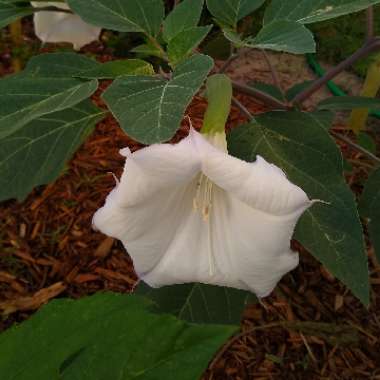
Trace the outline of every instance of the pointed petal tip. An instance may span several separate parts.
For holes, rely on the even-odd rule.
[[[132,152],[129,147],[125,147],[125,148],[119,150],[119,154],[122,156],[127,158],[131,156],[132,154]]]

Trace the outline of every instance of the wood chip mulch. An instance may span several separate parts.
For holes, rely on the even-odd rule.
[[[80,297],[100,291],[130,292],[137,280],[131,262],[121,244],[93,230],[91,224],[92,215],[103,203],[106,196],[115,185],[114,175],[120,176],[124,158],[117,152],[126,145],[133,151],[142,147],[125,135],[112,117],[108,117],[96,127],[94,132],[79,150],[62,175],[55,183],[37,188],[23,202],[9,201],[2,203],[0,209],[0,331],[27,318],[43,304],[54,297]],[[373,250],[369,249],[371,280],[373,288],[370,307],[367,311],[339,281],[335,280],[314,258],[298,246],[301,253],[301,262],[298,268],[284,278],[271,296],[247,308],[239,335],[226,344],[216,356],[204,378],[208,380],[279,379],[329,379],[333,380],[380,379],[380,267],[374,257]],[[187,112],[196,128],[200,127],[205,107],[204,101],[197,96]],[[264,109],[244,96],[237,97],[254,114]],[[229,125],[233,126],[244,121],[238,109],[233,108]],[[188,125],[186,119],[173,141],[177,141],[187,133]],[[351,159],[357,161],[363,159],[342,146]],[[352,183],[354,176],[362,177],[365,165],[350,177]],[[94,100],[99,103],[97,95]]]

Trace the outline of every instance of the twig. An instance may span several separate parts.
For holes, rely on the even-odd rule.
[[[303,334],[302,327],[306,328],[312,324],[325,325],[321,323],[289,321],[279,321],[263,325],[256,326],[252,328],[242,332],[232,337],[220,350],[214,358],[210,364],[209,369],[212,369],[215,365],[229,348],[236,342],[241,338],[249,335],[257,331],[264,330],[271,328],[281,327],[289,331],[296,331],[301,337],[310,355],[316,364],[317,361],[310,348]],[[368,333],[363,329],[351,323],[349,325],[358,331],[363,334],[373,338],[373,336]],[[327,336],[325,339],[327,340]],[[312,331],[309,332],[312,333]]]
[[[367,10],[367,14],[366,12],[367,18],[367,41],[370,41],[374,36],[374,10],[373,6],[370,6]]]
[[[247,118],[248,116],[249,121],[253,121],[254,119],[253,115],[249,112],[249,111],[239,100],[234,97],[232,99],[232,103],[237,107],[238,107],[242,114],[244,114]]]
[[[21,19],[17,19],[9,25],[9,29],[13,45],[18,48],[22,45],[23,42],[22,27]],[[13,53],[12,60],[12,66],[15,73],[20,72],[22,69],[22,63],[19,56],[18,52],[14,51]]]
[[[278,73],[276,69],[273,65],[267,53],[264,49],[261,49],[261,51],[268,66],[272,75],[273,83],[276,87],[278,87],[282,94],[285,99],[285,92],[282,85],[281,84]]]
[[[380,158],[376,156],[364,148],[359,145],[355,143],[347,137],[333,131],[330,131],[331,134],[338,139],[344,142],[352,148],[360,152],[377,163],[380,164]]]
[[[218,71],[218,72],[222,74],[223,73],[227,70],[233,61],[238,58],[239,54],[232,54],[223,64]]]
[[[380,50],[380,38],[374,38],[367,42],[358,50],[348,58],[335,67],[330,70],[322,77],[318,79],[314,82],[307,88],[296,96],[293,100],[293,104],[301,104],[313,94],[326,84],[330,80],[339,74],[360,59],[365,57],[377,50]]]
[[[240,333],[231,338],[222,348],[215,357],[211,363],[208,369],[212,369],[213,367],[219,360],[223,355],[229,348],[231,346],[242,337],[249,335],[255,331],[267,329],[267,328],[280,327],[284,325],[284,322],[275,322],[277,323],[272,323],[260,326],[253,327],[253,328],[246,331]]]
[[[288,106],[284,103],[269,95],[263,92],[252,87],[246,86],[247,85],[242,85],[236,82],[232,82],[233,88],[238,91],[244,93],[253,97],[265,104],[274,108],[277,109],[287,110]]]
[[[308,352],[308,353],[315,365],[318,365],[318,362],[314,354],[305,337],[302,333],[301,331],[300,334],[300,335],[303,342]]]

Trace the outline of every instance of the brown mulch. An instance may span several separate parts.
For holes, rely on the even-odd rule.
[[[55,183],[37,188],[23,202],[9,201],[2,203],[0,212],[0,331],[27,318],[50,298],[67,296],[77,298],[100,291],[130,292],[137,280],[131,262],[121,244],[93,230],[91,224],[92,215],[103,203],[106,196],[116,183],[113,175],[120,176],[124,159],[117,151],[127,145],[133,151],[142,147],[124,134],[112,117],[108,117],[96,127],[94,132],[79,150],[62,175]],[[369,248],[372,291],[370,309],[366,310],[339,281],[335,280],[314,258],[294,243],[301,253],[301,262],[298,268],[284,278],[271,296],[246,309],[242,326],[242,333],[226,345],[211,364],[204,378],[208,380],[279,379],[380,379],[380,268]],[[342,145],[346,157],[359,165],[347,180],[354,185],[366,174],[367,167],[364,158]],[[206,103],[197,96],[187,111],[195,127],[200,128]],[[243,95],[237,97],[253,113],[262,112],[264,108]],[[229,123],[230,127],[245,121],[238,109],[233,108]],[[177,141],[187,133],[188,124],[186,120],[172,141]],[[94,99],[99,104],[99,92]]]

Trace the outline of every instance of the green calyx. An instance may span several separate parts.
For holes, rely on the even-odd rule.
[[[209,77],[206,83],[206,92],[205,94],[208,101],[208,107],[205,114],[203,124],[201,131],[202,134],[209,134],[225,133],[225,126],[231,109],[232,91],[232,87],[230,79],[225,74],[216,74]]]

